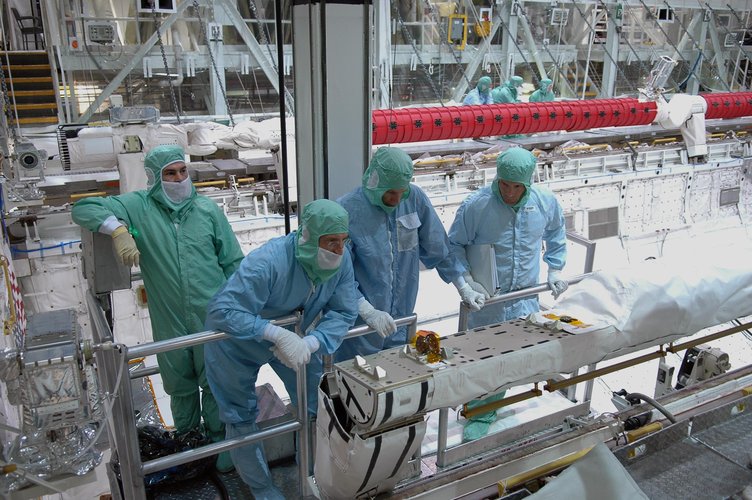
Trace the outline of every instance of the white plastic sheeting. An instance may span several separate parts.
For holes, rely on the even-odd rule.
[[[572,316],[592,325],[575,335],[464,365],[460,368],[439,370],[434,376],[434,393],[427,409],[450,407],[517,385],[545,380],[561,373],[569,373],[589,364],[598,362],[628,349],[654,346],[692,335],[703,329],[752,314],[752,252],[746,250],[688,262],[677,260],[652,260],[614,271],[600,271],[569,289],[548,313]],[[536,318],[549,322],[539,313]]]
[[[578,460],[535,494],[526,497],[531,500],[555,500],[567,498],[625,500],[649,499],[604,443],[599,443],[582,458]]]
[[[555,305],[555,309],[588,322],[599,321],[615,328],[621,337],[621,347],[637,346],[661,339],[665,342],[693,334],[705,328],[717,325],[752,314],[752,251],[719,253],[711,260],[652,260],[618,270],[597,272],[566,292]]]

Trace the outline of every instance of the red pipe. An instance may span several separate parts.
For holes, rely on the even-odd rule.
[[[642,102],[634,98],[601,99],[508,104],[393,109],[373,110],[372,115],[372,143],[376,145],[477,137],[535,133],[560,130],[573,131],[604,127],[646,125],[653,122],[657,113],[657,103],[648,101]],[[701,95],[708,103],[706,119],[752,116],[752,92]]]
[[[658,109],[654,102],[641,102],[636,99],[605,99],[578,101],[558,101],[552,102],[415,108],[373,110],[372,115],[372,141],[374,145],[503,135],[522,134],[560,130],[584,130],[598,127],[649,124],[654,120]]]
[[[752,92],[739,92],[737,93],[725,93],[701,94],[707,103],[707,110],[705,114],[706,119],[710,119],[725,118],[723,119],[735,118],[752,115]]]

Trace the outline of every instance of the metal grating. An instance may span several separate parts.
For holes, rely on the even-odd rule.
[[[693,421],[686,421],[671,426],[665,430],[614,451],[615,454],[648,497],[664,499],[711,498],[726,498],[739,492],[746,486],[752,484],[752,471],[747,466],[749,459],[749,451],[752,447],[752,413],[748,410],[751,404],[747,401],[733,404],[695,417]],[[637,458],[628,458],[637,451]]]

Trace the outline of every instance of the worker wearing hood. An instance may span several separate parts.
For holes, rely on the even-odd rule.
[[[475,88],[466,95],[463,101],[464,105],[492,104],[491,91],[492,79],[488,76],[484,76],[479,79]]]
[[[513,76],[502,85],[494,89],[492,93],[492,101],[494,104],[507,103],[515,103],[520,102],[518,89],[522,87],[523,81],[522,77],[517,76]]]
[[[560,275],[566,261],[566,232],[562,209],[553,193],[546,189],[530,184],[536,167],[536,158],[524,148],[509,148],[497,157],[497,174],[490,186],[482,188],[467,198],[458,210],[448,235],[453,253],[470,272],[465,278],[473,289],[482,293],[487,297],[535,286],[539,279],[542,243],[546,243],[542,258],[548,267],[548,283],[555,298],[566,290],[568,284]],[[491,305],[478,312],[470,312],[468,323],[469,328],[498,323],[527,315],[539,310],[537,295]],[[468,249],[474,245],[491,245],[495,255],[498,290],[487,290],[474,279],[482,270],[473,269],[468,260]],[[495,418],[496,412],[473,417],[465,429],[465,439],[470,440],[484,435]]]
[[[553,81],[547,78],[543,78],[539,83],[538,89],[532,93],[529,99],[529,102],[549,102],[555,100],[555,96],[553,90]]]
[[[394,319],[413,314],[418,292],[420,264],[429,269],[436,268],[442,280],[455,285],[462,300],[475,310],[479,309],[485,300],[482,294],[473,290],[463,279],[465,270],[451,252],[444,227],[427,196],[419,187],[410,184],[413,174],[413,164],[411,159],[402,149],[382,147],[375,152],[362,179],[362,186],[345,195],[338,200],[350,215],[350,234],[360,318],[377,332],[346,340],[337,354],[337,359],[348,359],[355,356],[371,354],[387,348],[403,345],[408,341],[406,327],[397,328]]]
[[[304,207],[297,232],[271,240],[247,255],[236,272],[210,302],[207,313],[206,328],[225,331],[231,338],[206,345],[207,376],[218,403],[221,417],[227,428],[227,439],[255,432],[258,410],[255,386],[260,368],[268,363],[282,380],[293,401],[297,405],[296,370],[305,369],[307,374],[307,401],[309,414],[315,415],[317,407],[317,388],[322,372],[321,354],[333,354],[356,319],[357,305],[351,257],[346,247],[348,235],[348,213],[333,201],[323,200],[312,201]],[[242,478],[250,487],[255,498],[284,498],[272,482],[262,445],[255,443],[230,451],[236,468]],[[290,329],[275,325],[270,320],[287,316],[302,311],[299,328],[304,335],[300,337]]]
[[[144,164],[150,184],[148,191],[136,191],[117,196],[86,198],[76,203],[72,211],[73,221],[91,231],[111,235],[118,259],[128,266],[140,266],[146,292],[154,340],[165,340],[203,331],[207,302],[237,268],[243,257],[239,244],[223,212],[213,200],[197,194],[188,175],[183,150],[177,145],[154,147],[146,156]],[[203,346],[195,346],[158,354],[157,358],[165,390],[170,396],[170,402],[175,428],[181,433],[199,428],[202,415],[206,433],[214,441],[224,438],[224,427],[219,418],[217,406],[206,379]],[[233,466],[228,454],[221,454],[217,465],[220,470],[229,471]]]

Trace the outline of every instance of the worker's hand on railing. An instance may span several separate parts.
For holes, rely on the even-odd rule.
[[[464,274],[464,278],[466,282],[474,291],[483,295],[485,299],[489,299],[492,295],[483,285],[475,281],[470,274]]]
[[[555,299],[557,299],[569,286],[566,280],[563,279],[560,270],[550,269],[549,268],[547,281],[550,288]]]
[[[368,326],[374,329],[382,338],[386,338],[396,332],[397,328],[395,321],[389,313],[376,309],[364,298],[362,298],[359,303],[359,314]]]
[[[479,311],[485,303],[486,298],[484,294],[473,289],[470,284],[467,282],[458,288],[458,292],[463,302],[473,311]],[[482,288],[482,285],[478,285]]]
[[[297,370],[309,362],[311,357],[311,349],[307,342],[291,331],[270,323],[264,328],[263,338],[275,345],[271,349],[272,353],[286,366],[294,370]]]

